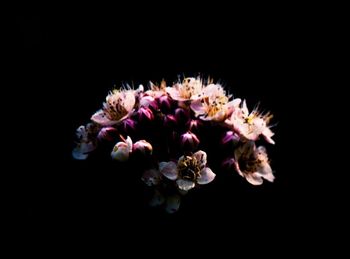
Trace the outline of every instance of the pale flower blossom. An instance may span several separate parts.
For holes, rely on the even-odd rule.
[[[111,156],[113,160],[118,160],[116,161],[124,162],[128,160],[129,158],[130,153],[132,152],[132,148],[133,144],[131,139],[128,135],[127,139],[117,143],[114,147],[111,153]]]
[[[187,101],[197,99],[200,94],[202,93],[203,85],[202,81],[198,78],[185,78],[182,83],[177,83],[172,86],[173,87],[168,87],[167,86],[166,91],[170,96],[173,100],[180,101]]]
[[[234,163],[236,171],[250,183],[253,185],[261,185],[264,179],[270,182],[273,182],[275,178],[272,171],[268,158],[265,147],[261,146],[260,145],[257,149],[253,141],[249,141],[238,147],[234,152]]]
[[[167,162],[159,162],[159,171],[167,178],[171,180],[175,181],[179,189],[183,191],[187,191],[195,187],[196,183],[197,184],[201,185],[209,183],[214,180],[215,176],[216,176],[209,167],[206,166],[207,162],[207,154],[203,151],[198,151],[192,155],[185,155],[180,157],[177,164],[173,161]]]
[[[103,108],[95,113],[91,118],[91,120],[103,126],[109,126],[114,125],[128,117],[133,110],[136,102],[135,94],[138,92],[134,90],[127,90],[123,89],[121,90],[115,89],[106,97],[106,101],[103,105]]]
[[[269,113],[263,115],[256,109],[249,113],[245,100],[240,108],[234,110],[230,118],[226,120],[226,123],[232,126],[235,131],[243,137],[248,140],[257,140],[261,134],[268,143],[272,144],[276,143],[270,138],[275,134],[271,130],[267,125],[272,117]]]
[[[192,110],[195,114],[195,116],[203,120],[220,121],[224,121],[239,105],[241,101],[240,99],[236,99],[229,101],[232,96],[227,96],[221,85],[217,84],[210,84],[205,87],[197,100],[192,101],[190,106]]]

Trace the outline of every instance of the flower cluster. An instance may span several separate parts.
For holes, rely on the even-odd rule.
[[[212,151],[219,155],[220,166],[227,171],[235,171],[252,185],[261,185],[264,179],[273,183],[274,177],[265,147],[256,145],[256,141],[263,139],[268,143],[274,144],[273,133],[270,128],[269,123],[272,117],[271,113],[261,113],[256,109],[249,112],[246,102],[227,93],[221,85],[210,80],[204,80],[200,78],[186,78],[168,87],[164,80],[158,85],[151,83],[147,91],[141,84],[137,90],[129,88],[115,89],[109,93],[101,109],[92,115],[90,123],[77,129],[77,141],[72,153],[73,157],[78,160],[86,160],[90,154],[95,153],[98,146],[108,143],[112,145],[109,152],[112,160],[123,162],[133,159],[142,162],[143,168],[139,178],[154,191],[150,202],[150,206],[163,206],[167,212],[172,213],[178,210],[182,197],[192,190],[212,182],[220,172],[214,172],[208,165],[216,167],[207,155]]]

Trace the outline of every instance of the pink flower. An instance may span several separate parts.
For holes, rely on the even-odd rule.
[[[190,106],[196,117],[200,118],[202,120],[207,120],[218,121],[220,122],[225,120],[239,104],[241,100],[240,99],[236,99],[229,101],[230,96],[226,96],[226,94],[221,85],[217,84],[210,84],[204,88],[200,98],[192,102]]]
[[[180,101],[185,101],[194,100],[198,98],[198,95],[200,95],[202,91],[203,86],[202,81],[198,78],[185,78],[182,83],[177,83],[171,87],[167,87],[166,90],[173,100]]]
[[[236,131],[239,135],[248,140],[252,140],[254,141],[258,139],[261,134],[268,143],[272,144],[276,143],[271,138],[274,134],[268,126],[267,127],[268,123],[272,117],[269,113],[262,115],[255,109],[249,114],[245,99],[242,105],[240,108],[234,110],[230,118],[226,120],[227,124],[232,126],[234,131]]]
[[[275,178],[269,163],[268,158],[265,147],[261,146],[256,148],[254,141],[248,141],[241,146],[237,148],[234,153],[235,158],[234,159],[234,163],[236,171],[250,183],[253,185],[260,185],[263,183],[263,179],[266,179],[268,181],[273,182]]]
[[[136,100],[135,95],[137,92],[134,90],[119,90],[115,89],[106,97],[106,101],[103,105],[103,108],[95,113],[91,118],[91,120],[98,124],[102,126],[110,126],[114,125],[118,123],[129,116],[133,110],[135,105]]]
[[[167,178],[176,182],[178,188],[183,191],[187,191],[195,187],[196,183],[197,184],[201,185],[209,183],[215,179],[215,175],[210,168],[206,166],[207,160],[207,154],[203,151],[198,151],[191,156],[187,155],[180,157],[177,163],[171,161],[169,162],[159,162],[159,168],[160,172]]]

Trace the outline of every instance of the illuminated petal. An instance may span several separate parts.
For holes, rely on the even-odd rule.
[[[195,183],[191,181],[182,179],[178,179],[176,182],[178,186],[179,189],[182,190],[187,191],[191,189],[195,186]]]
[[[260,174],[256,173],[247,173],[243,175],[245,176],[245,177],[248,182],[253,185],[260,185],[264,182],[263,181],[261,177]]]
[[[81,152],[80,148],[77,147],[73,149],[72,154],[73,158],[77,160],[83,160],[87,159],[88,155],[89,154],[83,153]]]
[[[195,116],[197,117],[198,116],[206,113],[207,112],[207,108],[204,105],[201,100],[195,100],[194,102],[193,100],[190,106],[193,112],[195,112]]]
[[[102,126],[109,126],[113,125],[117,123],[117,121],[113,121],[108,118],[106,114],[103,110],[98,110],[93,116],[92,114],[91,120],[98,124]]]
[[[172,161],[168,162],[160,162],[159,165],[159,169],[160,173],[164,175],[167,178],[171,180],[176,180],[178,176],[177,167],[176,163]]]
[[[201,150],[200,150],[196,152],[192,155],[196,158],[196,160],[200,162],[200,166],[203,167],[207,164],[207,156],[206,152],[205,152]]]
[[[216,175],[212,171],[210,168],[206,167],[205,168],[201,170],[200,175],[197,179],[197,183],[202,185],[203,184],[207,184],[213,181]]]

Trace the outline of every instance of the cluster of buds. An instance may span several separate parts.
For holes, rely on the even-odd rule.
[[[145,167],[141,169],[140,176],[141,180],[153,190],[153,196],[150,200],[150,206],[163,206],[167,212],[172,213],[178,210],[182,197],[192,190],[212,182],[220,172],[213,173],[208,164],[215,162],[207,158],[206,150],[210,149],[219,150],[223,171],[235,172],[252,185],[260,185],[265,180],[273,182],[274,178],[265,147],[255,145],[256,141],[262,139],[269,143],[274,145],[273,134],[269,125],[272,115],[268,113],[262,114],[256,108],[250,113],[245,101],[228,94],[220,84],[215,83],[211,80],[204,80],[200,78],[186,78],[167,87],[165,80],[158,85],[151,83],[147,91],[141,84],[137,90],[129,88],[116,89],[109,93],[101,109],[92,115],[90,123],[77,129],[77,141],[72,153],[73,157],[78,160],[86,160],[90,154],[98,153],[98,146],[107,143],[112,143],[110,151],[111,159],[120,162],[126,162],[132,159],[141,159]]]

